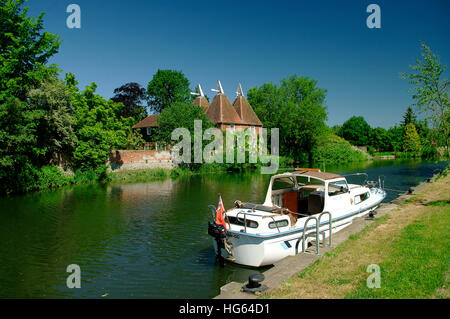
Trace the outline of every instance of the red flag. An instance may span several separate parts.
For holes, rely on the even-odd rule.
[[[221,196],[219,196],[219,202],[218,207],[216,211],[216,221],[215,221],[217,225],[223,225],[225,228],[226,230],[226,225],[225,220],[223,216],[223,214],[225,211],[222,200]]]

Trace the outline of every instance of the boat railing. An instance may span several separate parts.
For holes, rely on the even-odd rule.
[[[315,235],[316,239],[316,253],[318,256],[319,252],[319,224],[318,220],[315,216],[311,216],[305,221],[303,229],[302,240],[302,252],[304,253],[306,250],[306,238],[310,236]],[[312,220],[315,220],[315,232],[307,234],[306,233],[308,222]]]
[[[368,180],[368,174],[359,172],[360,173],[354,173],[343,175],[344,177],[353,176],[365,176],[365,179],[362,185],[365,185],[369,187],[370,188],[377,187],[383,190],[384,189],[385,179],[386,178],[385,175],[382,175],[378,176],[378,181],[372,181]]]
[[[244,212],[240,212],[236,214],[236,218],[238,221],[242,221],[239,219],[239,215],[242,214],[244,215],[244,232],[247,233],[247,215],[251,216],[255,216],[260,217],[262,216],[260,215]],[[267,217],[272,219],[275,224],[276,227],[279,233],[281,232],[278,225],[273,217],[274,216],[264,216],[262,217]]]
[[[319,227],[320,225],[321,218],[325,215],[327,215],[329,216],[329,220],[328,225],[329,225],[328,229],[329,233],[329,242],[328,246],[331,247],[332,247],[332,216],[330,212],[323,212],[319,215],[318,220]],[[325,234],[326,230],[325,230],[321,233],[323,233],[323,245],[325,248]]]

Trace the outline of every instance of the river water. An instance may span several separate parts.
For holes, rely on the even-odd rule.
[[[210,298],[218,294],[221,286],[231,281],[244,281],[256,270],[231,264],[221,268],[215,260],[211,239],[207,234],[207,223],[212,217],[206,206],[218,203],[217,193],[221,192],[225,208],[231,207],[236,199],[249,202],[263,202],[270,176],[254,173],[195,176],[181,179],[132,184],[97,185],[83,185],[0,199],[0,298],[190,298]],[[445,166],[446,162],[400,161],[383,160],[349,166],[327,167],[327,171],[345,174],[356,172],[367,172],[371,181],[377,179],[379,175],[385,175],[385,188],[405,190],[431,176]],[[65,283],[70,273],[66,272],[67,265],[78,264],[81,270],[81,289],[69,289]],[[388,191],[388,201],[396,197],[399,193]],[[363,181],[363,177],[350,177],[349,182]]]

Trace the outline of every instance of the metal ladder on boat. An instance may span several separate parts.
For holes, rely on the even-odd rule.
[[[321,234],[323,239],[322,246],[325,247],[326,245],[325,240],[325,236],[327,231],[329,232],[328,245],[330,247],[332,247],[332,217],[331,213],[327,212],[322,212],[318,217],[312,216],[305,221],[302,235],[301,239],[302,243],[302,253],[309,253],[305,250],[307,249],[306,244],[306,239],[315,236],[316,255],[319,255],[320,243],[320,236]],[[321,218],[325,215],[329,215],[328,229],[320,232],[320,224]],[[310,220],[315,220],[315,231],[306,234],[308,224]],[[298,246],[301,240],[299,239],[296,246],[296,254],[298,254]]]

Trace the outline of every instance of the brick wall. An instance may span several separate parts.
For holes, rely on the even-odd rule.
[[[110,152],[109,160],[107,163],[111,171],[133,170],[144,169],[153,169],[157,168],[170,169],[176,167],[172,160],[172,156],[170,151],[143,150],[119,150]]]

